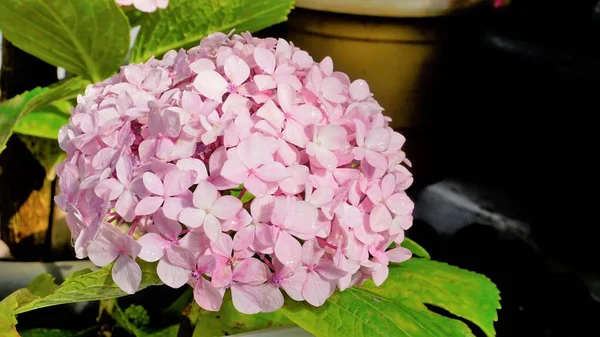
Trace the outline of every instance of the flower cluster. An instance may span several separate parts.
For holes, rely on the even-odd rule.
[[[392,130],[364,80],[351,81],[346,74],[334,71],[330,57],[316,63],[308,53],[281,39],[258,39],[247,33],[234,36],[216,33],[202,40],[198,48],[168,52],[163,59],[123,67],[119,74],[103,82],[89,86],[59,134],[59,143],[68,158],[58,166],[61,193],[55,200],[66,213],[78,259],[87,257],[99,267],[112,264],[112,279],[128,294],[137,291],[142,275],[136,259],[157,263],[157,273],[163,282],[174,289],[189,283],[194,289],[195,299],[204,310],[219,310],[224,293],[230,288],[234,306],[244,314],[275,311],[283,305],[282,289],[291,299],[321,306],[336,288],[343,290],[372,278],[378,286],[388,277],[388,263],[408,260],[412,253],[399,245],[412,222],[413,203],[404,192],[413,182],[402,147],[406,138]],[[398,248],[388,249],[395,242]]]
[[[168,7],[169,0],[116,0],[117,4],[121,6],[134,6],[138,10],[144,12],[151,13],[149,12],[154,12],[158,9],[164,9]]]

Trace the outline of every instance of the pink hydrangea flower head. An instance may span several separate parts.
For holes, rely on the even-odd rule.
[[[413,203],[405,192],[413,180],[403,148],[405,138],[390,127],[366,81],[359,79],[352,81],[344,74],[335,70],[331,57],[317,63],[309,54],[283,39],[258,39],[247,33],[238,35],[215,33],[202,40],[200,45],[189,50],[169,51],[162,59],[124,66],[117,75],[88,87],[78,98],[69,123],[59,132],[59,143],[68,158],[58,166],[61,193],[55,200],[65,212],[78,258],[88,258],[99,266],[112,266],[112,278],[126,293],[134,293],[140,285],[141,271],[137,259],[157,264],[157,274],[165,285],[175,288],[190,284],[196,301],[204,310],[219,311],[225,293],[230,290],[234,306],[244,314],[275,311],[284,304],[284,292],[293,300],[321,306],[335,291],[358,285],[371,277],[378,286],[388,277],[388,263],[400,263],[412,257],[410,251],[400,247],[389,249],[392,242],[399,246],[412,223]],[[123,4],[160,7],[167,1],[118,0]]]

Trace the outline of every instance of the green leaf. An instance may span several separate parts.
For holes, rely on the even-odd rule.
[[[235,28],[238,33],[246,31],[253,32],[270,26],[277,23],[285,21],[294,4],[294,0],[171,0],[168,7],[164,10],[160,10],[146,16],[142,21],[140,31],[131,53],[131,63],[144,62],[153,56],[159,57],[170,50],[189,47],[198,44],[201,38],[218,31],[228,33]]]
[[[0,308],[12,308],[1,313],[0,321],[4,320],[11,315],[18,314],[41,308],[62,304],[105,299],[127,296],[113,281],[111,275],[112,264],[95,271],[86,270],[77,272],[75,277],[70,277],[60,285],[56,285],[52,276],[45,274],[38,276],[27,288],[19,289],[0,302]],[[162,284],[156,273],[156,265],[137,260],[142,270],[142,280],[138,291],[150,286]],[[15,300],[18,305],[14,306]]]
[[[230,195],[234,196],[234,197],[239,199],[239,197],[240,193],[244,192],[240,201],[244,204],[245,204],[255,198],[256,197],[249,192],[250,191],[245,190],[243,184],[240,184],[238,188],[230,190]]]
[[[473,336],[467,325],[460,321],[436,314],[426,308],[425,303],[442,308],[455,315],[471,321],[481,328],[488,336],[496,336],[493,323],[497,318],[497,311],[500,307],[498,290],[492,282],[484,276],[442,263],[420,258],[414,258],[399,265],[391,265],[388,280],[378,288],[370,281],[361,287],[351,288],[333,295],[323,306],[316,308],[304,302],[287,301],[282,310],[289,318],[301,327],[317,336],[408,336],[412,337],[465,336]]]
[[[1,0],[0,5],[0,28],[5,38],[19,48],[53,65],[65,68],[67,72],[83,76],[96,82],[103,80],[115,72],[124,60],[128,51],[130,29],[127,18],[114,0],[95,0],[91,1],[71,0],[50,1],[44,0]]]
[[[201,310],[200,316],[196,324],[193,336],[196,337],[233,335],[241,333],[271,328],[296,325],[284,315],[282,311],[278,311],[271,313],[262,313],[251,315],[242,314],[234,308],[229,291],[227,291],[220,312],[213,312]]]
[[[30,113],[20,119],[13,128],[13,131],[17,133],[39,137],[53,139],[57,139],[59,129],[69,121],[69,112],[73,107],[71,103],[67,101],[56,101],[50,105]]]
[[[6,101],[0,104],[0,153],[5,149],[6,143],[12,134],[15,125],[21,117],[21,112],[25,104],[35,96],[38,94],[48,90],[48,88],[36,88],[32,90],[25,92]]]
[[[0,336],[11,337],[20,337],[16,330],[17,321],[15,316],[14,309],[18,306],[18,302],[16,297],[9,296],[0,302]]]
[[[77,95],[82,94],[90,83],[89,81],[78,77],[74,77],[49,88],[49,90],[39,94],[26,103],[23,108],[22,115],[25,116],[30,113],[41,108],[48,106],[57,101],[61,101],[71,99],[77,97]],[[67,110],[67,114],[71,113]]]
[[[431,259],[430,254],[421,246],[414,241],[410,239],[407,237],[405,237],[401,245],[403,247],[410,250],[413,254],[413,255],[424,258]]]
[[[57,329],[51,329],[39,328],[31,329],[21,332],[21,337],[91,337],[97,335],[98,327],[95,326],[82,331],[77,331]]]

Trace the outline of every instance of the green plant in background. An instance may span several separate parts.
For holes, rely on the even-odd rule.
[[[137,305],[122,307],[116,299],[127,295],[113,281],[111,276],[112,264],[96,270],[85,270],[76,272],[59,285],[49,274],[40,275],[26,288],[18,290],[0,302],[0,336],[17,336],[17,315],[46,307],[69,303],[100,300],[102,313],[111,317],[121,329],[134,336],[222,336],[274,327],[299,326],[317,336],[409,336],[413,337],[474,336],[468,326],[460,320],[434,313],[426,305],[440,308],[479,327],[488,336],[495,336],[494,324],[499,307],[499,293],[494,284],[484,276],[431,260],[429,254],[413,240],[405,239],[401,245],[417,256],[399,265],[390,264],[388,280],[378,287],[370,281],[359,287],[349,288],[330,297],[323,306],[316,308],[305,302],[296,302],[286,299],[284,306],[276,312],[245,315],[236,310],[229,295],[225,297],[219,312],[209,312],[198,307],[189,289],[169,307],[165,309],[159,322],[154,322],[144,307]],[[144,62],[154,56],[158,58],[170,50],[196,45],[202,37],[216,31],[255,31],[285,20],[293,5],[291,0],[170,0],[168,7],[149,14],[143,14],[130,8],[120,8],[114,0],[1,0],[0,5],[0,30],[5,38],[21,49],[55,66],[64,68],[68,74],[67,79],[49,87],[32,89],[0,104],[0,152],[13,132],[52,139],[56,138],[60,127],[67,122],[76,97],[91,83],[102,81],[116,72],[122,64]],[[147,263],[137,259],[143,273],[138,290],[163,284],[157,274],[155,263]],[[22,336],[79,336],[94,335],[98,329],[93,327],[84,331],[69,331],[36,329],[22,332]],[[254,197],[241,187],[230,192],[247,203]],[[130,31],[133,24],[141,26],[137,38],[130,50]]]

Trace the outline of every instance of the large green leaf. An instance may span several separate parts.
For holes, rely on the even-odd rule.
[[[171,0],[167,9],[157,11],[145,17],[142,21],[140,31],[132,51],[131,58],[132,63],[143,62],[153,56],[159,57],[170,50],[187,47],[198,44],[201,38],[218,31],[227,33],[235,28],[237,32],[256,31],[286,20],[287,16],[294,5],[294,0]]]
[[[431,312],[424,304],[428,304],[442,308],[455,315],[471,321],[481,328],[488,336],[495,336],[493,323],[497,318],[497,311],[500,307],[498,290],[492,282],[484,276],[442,263],[420,258],[414,258],[399,265],[390,266],[390,274],[386,282],[378,288],[371,281],[358,288],[353,288],[334,294],[323,306],[316,308],[304,302],[288,301],[282,310],[291,320],[306,330],[318,336],[408,336],[413,337],[474,336],[465,323]]]
[[[22,115],[25,116],[30,113],[41,108],[43,108],[57,101],[71,99],[77,97],[77,95],[82,94],[90,83],[89,81],[79,77],[75,77],[48,88],[45,92],[39,94],[26,103],[23,108]],[[66,114],[70,114],[68,110]]]
[[[49,89],[46,88],[37,88],[14,97],[0,104],[0,153],[5,149],[6,143],[12,134],[14,126],[20,119],[22,110],[25,104],[35,96]]]
[[[53,139],[57,139],[59,128],[69,122],[69,116],[68,114],[73,107],[71,103],[67,101],[56,101],[50,105],[32,112],[26,115],[19,120],[12,130],[17,133],[39,137]]]
[[[18,336],[14,328],[16,323],[15,315],[37,309],[62,304],[121,297],[127,295],[113,281],[111,275],[112,264],[95,271],[88,269],[76,272],[65,280],[61,285],[55,284],[53,276],[46,274],[42,274],[35,278],[29,286],[18,290],[11,294],[0,302],[0,336]],[[150,286],[162,284],[156,273],[156,265],[137,260],[142,270],[142,278],[139,290]]]
[[[124,60],[128,50],[130,29],[127,18],[114,0],[62,0],[58,1],[36,0],[0,0],[0,28],[4,37],[19,48],[53,65],[65,68],[68,72],[83,76],[96,82],[104,79],[116,71]]]
[[[200,310],[200,316],[196,323],[196,327],[193,336],[196,337],[202,337],[223,336],[239,334],[252,331],[285,326],[294,326],[295,324],[280,311],[269,313],[262,313],[251,315],[242,314],[234,308],[231,297],[228,291],[224,299],[220,312],[212,312],[204,310]]]

